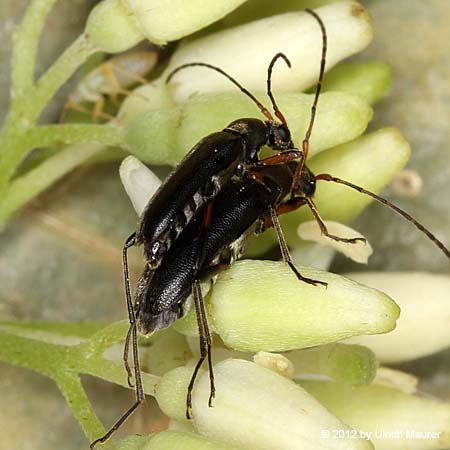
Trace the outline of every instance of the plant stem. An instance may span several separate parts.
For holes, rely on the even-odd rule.
[[[46,160],[37,167],[12,181],[5,190],[2,201],[0,205],[0,229],[4,226],[11,216],[20,208],[33,198],[69,172],[83,163],[94,155],[104,149],[104,146],[97,144],[79,144],[64,148],[63,150]]]
[[[39,37],[45,24],[45,21],[56,0],[33,0],[27,9],[23,19],[19,27],[15,32],[13,36],[12,71],[11,81],[12,85],[11,93],[12,101],[21,95],[23,91],[32,86],[34,79],[34,73],[37,49],[39,41]]]
[[[30,148],[49,146],[57,144],[75,144],[88,142],[94,144],[100,144],[104,146],[120,146],[122,143],[122,129],[115,126],[109,125],[81,124],[73,123],[75,124],[58,124],[38,126],[30,129],[24,137],[27,147]]]
[[[42,110],[60,87],[62,86],[81,64],[85,62],[87,58],[99,50],[95,47],[86,34],[81,34],[63,53],[47,71],[37,80],[34,95],[33,104],[30,109],[29,116],[33,122],[37,119]]]
[[[67,373],[63,375],[58,375],[56,381],[59,388],[73,412],[76,419],[79,423],[88,439],[92,442],[98,437],[104,434],[105,430],[102,424],[95,413],[83,387],[80,379],[78,375],[74,373]],[[107,449],[112,447],[104,445],[103,449]]]
[[[128,388],[126,374],[122,365],[104,358],[102,353],[105,349],[102,344],[112,344],[122,339],[127,327],[127,323],[123,321],[108,326],[96,333],[90,338],[77,345],[70,345],[54,342],[64,342],[56,329],[51,333],[44,324],[42,330],[37,327],[14,325],[6,323],[0,324],[0,337],[2,344],[0,348],[0,360],[12,364],[30,369],[47,376],[55,381],[64,396],[87,437],[91,442],[106,432],[94,411],[81,383],[79,375],[83,373],[92,375]],[[155,395],[155,386],[159,382],[160,377],[142,372],[145,394]],[[99,342],[100,348],[94,346]]]
[[[8,183],[14,174],[17,167],[26,155],[32,148],[27,140],[27,132],[33,128],[42,111],[55,93],[61,86],[73,73],[96,49],[86,35],[82,35],[74,41],[38,81],[36,85],[30,84],[23,79],[18,78],[15,85],[28,84],[28,88],[16,90],[16,94],[12,100],[11,107],[0,135],[0,195],[4,193]],[[22,45],[19,33],[17,41]],[[18,56],[13,62],[17,63]],[[13,67],[13,72],[17,69]]]

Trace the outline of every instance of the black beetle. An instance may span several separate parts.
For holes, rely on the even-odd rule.
[[[133,338],[133,357],[135,365],[136,401],[106,434],[91,444],[91,450],[98,443],[106,441],[145,399],[140,376],[137,331],[147,334],[169,326],[186,312],[186,299],[193,294],[199,329],[201,356],[196,366],[188,388],[186,415],[190,418],[191,394],[200,365],[208,358],[211,387],[209,405],[215,393],[211,356],[211,340],[199,280],[224,269],[243,254],[246,237],[252,232],[261,232],[271,225],[276,229],[283,258],[302,282],[327,285],[323,282],[302,277],[293,264],[277,216],[306,205],[310,208],[324,235],[336,240],[354,243],[364,238],[348,239],[330,235],[312,200],[315,191],[316,181],[323,180],[343,184],[364,194],[393,209],[422,231],[450,260],[450,251],[427,229],[408,214],[387,200],[359,186],[328,174],[314,175],[305,164],[325,67],[326,33],[322,20],[313,11],[307,10],[318,22],[322,30],[323,44],[320,74],[312,107],[310,123],[300,152],[294,148],[286,122],[278,108],[270,90],[271,71],[276,60],[282,57],[289,66],[287,58],[279,52],[272,60],[268,72],[268,93],[280,123],[274,121],[266,109],[247,91],[221,69],[204,63],[192,63],[181,66],[171,74],[190,66],[205,66],[222,73],[254,100],[269,120],[265,122],[255,119],[241,119],[233,122],[223,131],[209,135],[197,144],[157,192],[146,208],[135,233],[130,236],[123,249],[125,284],[130,325],[124,350],[124,358],[130,382],[131,371],[127,361],[130,339]],[[133,306],[128,273],[127,248],[140,244],[144,245],[147,264],[138,282]],[[257,156],[262,145],[267,145],[282,152],[261,162]],[[297,164],[291,161],[299,156],[302,160]],[[241,180],[232,180],[233,175],[241,176]],[[290,199],[284,199],[290,192]]]

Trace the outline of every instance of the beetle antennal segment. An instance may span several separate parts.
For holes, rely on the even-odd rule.
[[[317,21],[321,29],[322,37],[322,50],[319,77],[316,87],[315,95],[311,110],[310,122],[305,135],[302,145],[303,156],[297,167],[294,177],[291,189],[291,196],[294,196],[295,187],[299,180],[308,155],[309,147],[309,143],[315,118],[319,96],[323,82],[325,70],[327,47],[327,36],[325,26],[322,20],[317,13],[310,9],[305,9],[305,11],[313,16]]]
[[[320,180],[329,181],[347,186],[361,193],[371,197],[380,203],[394,210],[404,218],[411,223],[420,231],[424,234],[450,259],[450,250],[432,233],[423,225],[406,212],[388,200],[376,194],[350,182],[333,176],[329,174],[320,174],[316,176],[316,180]]]
[[[291,64],[290,60],[286,56],[286,55],[280,52],[275,55],[272,59],[268,67],[267,88],[267,94],[271,100],[275,115],[279,119],[283,125],[287,126],[287,122],[284,116],[279,109],[277,105],[271,89],[272,73],[273,67],[278,59],[283,59],[288,67],[291,68]]]
[[[197,62],[194,62],[185,64],[179,66],[170,73],[166,79],[166,84],[169,83],[175,74],[184,69],[190,67],[205,67],[220,73],[221,74],[234,84],[245,94],[254,101],[254,102],[260,110],[263,115],[269,120],[274,121],[273,117],[270,112],[250,91],[245,88],[235,79],[227,73],[222,69],[216,66],[207,63]]]

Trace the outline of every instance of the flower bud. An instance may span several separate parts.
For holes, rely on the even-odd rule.
[[[125,125],[125,141],[129,151],[150,164],[174,164],[182,159],[189,150],[201,139],[213,132],[221,130],[234,120],[245,117],[254,117],[263,119],[259,110],[245,95],[238,91],[219,94],[208,94],[195,96],[183,105],[173,108],[150,110],[138,115]],[[354,139],[363,133],[372,117],[372,110],[368,104],[358,96],[341,92],[328,92],[321,96],[321,107],[317,114],[310,150],[313,154],[325,149]],[[278,103],[287,119],[294,141],[300,143],[309,123],[313,95],[307,94],[283,93],[278,96]]]
[[[218,66],[235,78],[249,90],[265,90],[268,64],[276,53],[283,52],[293,64],[290,70],[283,62],[276,66],[273,81],[273,92],[286,91],[300,91],[314,84],[318,80],[322,45],[322,37],[319,25],[311,15],[303,11],[277,15],[218,32],[185,44],[175,52],[166,70],[166,74],[182,64],[199,61]],[[328,70],[342,59],[360,51],[368,45],[372,38],[372,29],[368,12],[356,2],[339,2],[316,9],[316,13],[320,16],[324,23],[328,39],[326,66]],[[185,69],[174,77],[170,84],[176,102],[183,102],[194,93],[229,91],[236,89],[228,80],[213,71],[200,67]]]
[[[368,241],[358,241],[351,243],[347,242],[337,241],[323,234],[316,220],[302,223],[298,228],[297,232],[300,238],[303,240],[315,241],[324,246],[330,246],[356,262],[367,264],[369,256],[373,253],[373,249]],[[329,233],[340,238],[364,238],[362,235],[351,228],[338,222],[332,221],[324,221]]]
[[[139,216],[144,211],[145,207],[161,183],[158,177],[149,169],[136,158],[133,156],[127,156],[122,162],[119,171],[121,180],[134,208]]]
[[[340,381],[353,386],[361,386],[370,384],[374,378],[378,373],[377,368],[378,364],[374,353],[366,347],[358,345],[352,345],[336,343],[300,350],[296,350],[285,354],[295,366],[295,372],[294,377],[298,379],[307,379],[316,375],[322,376],[326,376],[336,381]]]
[[[298,280],[294,273],[282,262],[246,260],[234,263],[232,267],[220,274],[210,293],[207,308],[211,326],[228,347],[242,351],[268,351],[277,352],[309,347],[337,341],[352,335],[384,333],[393,330],[399,311],[397,305],[384,293],[353,282],[338,275],[303,267],[298,268],[303,276],[328,283],[327,287],[319,285],[314,286]],[[196,329],[193,311],[183,320],[184,326],[191,324],[190,329],[177,328],[181,333],[192,334]]]
[[[336,91],[349,92],[362,96],[369,104],[373,104],[382,99],[390,88],[392,79],[392,69],[388,64],[377,61],[356,61],[358,62],[344,63],[340,64],[332,69],[325,77],[322,92],[331,91]]]
[[[319,285],[315,286],[299,281],[287,265],[281,262],[248,260],[237,262],[220,276],[212,291],[210,308],[216,330],[228,347],[243,351],[283,351],[313,346],[337,341],[347,335],[384,333],[392,330],[399,313],[397,305],[384,293],[353,282],[338,275],[303,267],[298,268],[303,276],[328,283],[327,287]]]
[[[91,12],[87,20],[86,28],[85,32],[93,43],[99,50],[110,53],[115,53],[124,51],[134,46],[145,38],[144,37],[135,18],[121,0],[106,0],[97,4]]]
[[[221,442],[214,441],[194,433],[190,432],[170,431],[169,430],[158,433],[150,438],[149,442],[141,450],[172,450],[176,449],[189,450],[242,450],[241,448]]]
[[[324,440],[322,430],[337,429],[350,430],[297,384],[270,370],[248,361],[229,359],[214,366],[216,394],[212,407],[208,407],[208,399],[210,392],[209,374],[204,373],[199,377],[193,391],[193,426],[201,434],[220,441],[247,449],[282,450],[316,450],[320,448],[347,450],[369,450],[373,448],[370,442],[360,439],[346,438]],[[174,410],[167,410],[165,406],[178,404],[180,409],[175,415],[180,415],[185,412],[186,391],[189,380],[181,369],[175,369],[164,376],[158,389],[157,398],[162,410],[170,416]],[[184,389],[177,389],[184,384]],[[180,400],[174,400],[178,395]]]
[[[293,379],[295,371],[294,366],[290,360],[281,354],[261,351],[254,355],[253,360],[256,364],[260,366],[271,370],[286,378]]]
[[[393,297],[401,308],[402,313],[396,329],[387,335],[374,337],[360,336],[353,338],[351,342],[365,345],[373,350],[381,362],[388,363],[397,363],[422,357],[442,350],[450,346],[449,320],[450,312],[450,277],[445,275],[408,272],[398,273],[392,272],[386,273],[366,272],[347,274],[350,278],[385,292]]]
[[[340,383],[313,381],[305,381],[300,384],[341,420],[352,427],[363,432],[374,444],[377,450],[412,450],[445,449],[450,447],[450,403],[446,403],[434,401],[414,395],[410,395],[393,388],[371,384],[371,386],[355,388]]]
[[[93,9],[87,21],[86,32],[96,47],[105,52],[114,53],[129,49],[145,38],[161,46],[167,42],[179,39],[196,31],[220,19],[246,0],[218,0],[207,2],[200,0],[192,0],[188,2],[181,0],[104,0]]]
[[[223,17],[245,2],[245,0],[216,0],[212,1],[196,0],[122,0],[123,3],[127,5],[131,12],[135,16],[140,28],[147,39],[157,44],[162,45],[170,41],[173,41],[189,35],[207,26]]]

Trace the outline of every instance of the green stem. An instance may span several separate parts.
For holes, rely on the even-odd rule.
[[[131,326],[127,320],[122,321],[113,323],[103,328],[90,337],[84,344],[90,352],[95,354],[100,355],[107,349],[112,345],[125,339],[128,329]]]
[[[80,361],[80,366],[76,369],[81,373],[91,375],[104,380],[121,386],[130,389],[127,379],[126,373],[123,364],[110,361],[101,357],[85,359],[85,365]],[[160,380],[159,376],[146,373],[141,373],[145,394],[155,396],[156,386]]]
[[[26,327],[16,326],[6,323],[0,324],[0,339],[2,343],[0,347],[0,360],[12,364],[30,369],[47,376],[56,382],[89,440],[92,441],[104,434],[104,428],[95,413],[80,381],[79,374],[83,373],[92,375],[128,388],[125,370],[122,365],[106,359],[102,356],[104,345],[113,343],[123,339],[123,335],[126,328],[126,322],[120,322],[109,326],[77,345],[69,345],[55,342],[64,342],[63,336],[56,331],[52,334],[44,325],[43,330],[31,328],[29,323]],[[143,373],[144,389],[146,394],[155,395],[155,387],[161,378],[150,374]],[[94,343],[101,343],[100,348],[92,347]]]
[[[21,336],[2,331],[0,331],[0,339],[2,343],[0,347],[0,360],[22,367],[30,369],[47,376],[52,377],[59,371],[57,366],[64,364],[67,349],[63,346]]]
[[[66,174],[86,161],[104,149],[104,146],[96,144],[79,144],[65,148],[60,152],[46,160],[37,167],[17,178],[9,184],[4,193],[3,198],[0,204],[0,230],[14,213],[32,199]]]
[[[106,146],[119,146],[123,144],[122,133],[122,129],[118,127],[110,125],[80,124],[75,123],[73,124],[57,124],[38,126],[30,129],[24,137],[27,147],[32,148],[64,144],[74,144],[85,143],[100,144]]]
[[[59,88],[90,55],[94,53],[96,49],[84,33],[74,41],[38,81],[35,85],[30,85],[14,98],[0,137],[0,197],[4,192],[8,183],[15,172],[16,168],[31,149],[26,139],[28,130],[32,129],[44,108]]]
[[[55,380],[60,390],[73,412],[76,418],[90,442],[94,441],[97,438],[105,433],[105,429],[95,413],[77,374],[73,373],[67,373],[63,375],[59,375]],[[104,449],[113,448],[109,445],[106,445],[101,448]]]
[[[33,101],[29,112],[29,116],[32,121],[36,121],[41,112],[59,88],[63,85],[79,66],[85,62],[87,58],[99,50],[95,47],[86,34],[81,34],[63,53],[47,71],[39,79],[36,84]]]
[[[19,27],[15,32],[13,36],[12,71],[11,81],[12,85],[12,101],[22,94],[24,90],[32,86],[33,82],[37,49],[39,41],[39,37],[45,24],[46,19],[56,0],[33,0],[29,6]]]

